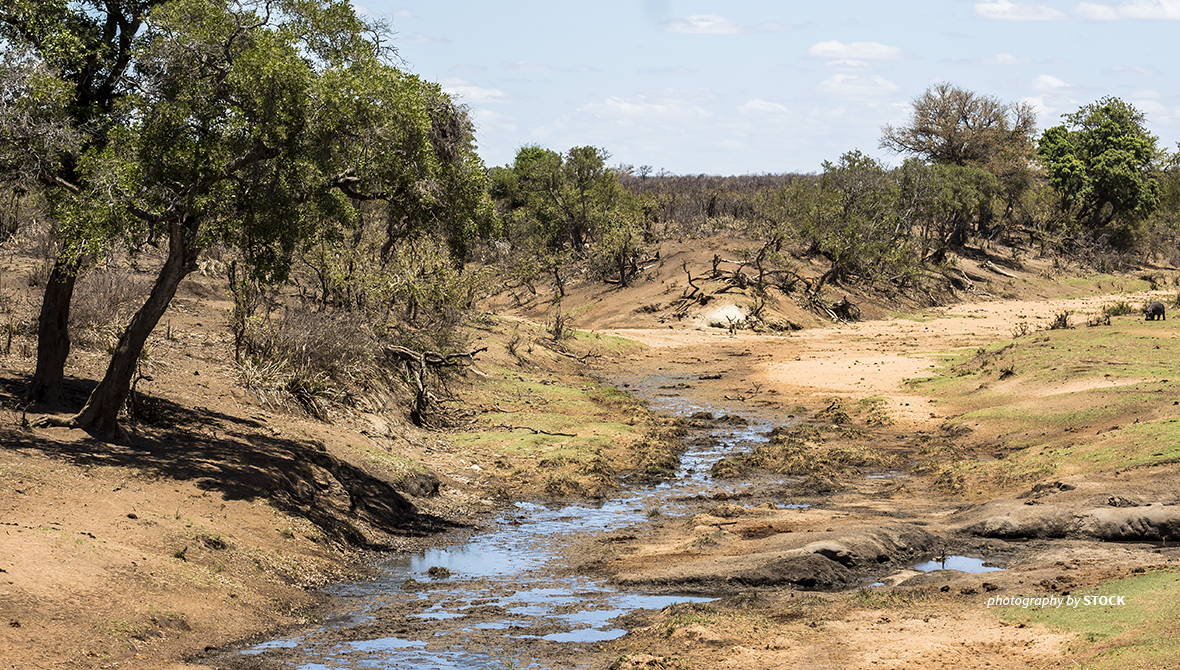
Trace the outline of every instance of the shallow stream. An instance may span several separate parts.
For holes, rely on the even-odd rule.
[[[550,665],[548,659],[566,656],[578,646],[614,639],[627,633],[613,620],[638,609],[657,609],[679,602],[703,602],[711,599],[708,594],[657,595],[616,588],[597,578],[565,574],[554,568],[562,543],[580,534],[619,530],[644,521],[649,514],[678,515],[677,500],[700,493],[726,491],[707,479],[712,463],[745,445],[765,440],[770,422],[717,426],[710,440],[697,440],[682,456],[676,477],[660,485],[631,488],[603,504],[580,503],[560,505],[520,503],[466,543],[393,558],[382,564],[379,578],[337,587],[333,595],[354,605],[347,615],[325,622],[320,629],[301,636],[265,642],[243,652],[306,670],[357,668],[415,669],[567,667],[563,662]],[[649,401],[656,412],[687,416],[697,412],[725,413],[659,390],[670,380],[655,378],[629,388]]]
[[[352,605],[347,615],[325,622],[322,628],[298,637],[270,641],[242,652],[255,658],[305,670],[360,668],[413,669],[578,667],[575,660],[597,643],[621,637],[627,632],[617,618],[642,609],[659,609],[678,602],[708,602],[710,594],[656,594],[617,588],[600,579],[570,574],[561,567],[561,548],[575,537],[627,529],[656,513],[671,517],[685,513],[681,501],[702,494],[734,493],[728,487],[709,478],[710,469],[718,459],[765,441],[772,425],[789,423],[790,417],[760,416],[742,411],[744,421],[714,422],[707,439],[692,439],[674,478],[656,486],[634,487],[601,504],[579,503],[560,505],[519,503],[465,544],[396,557],[383,563],[380,578],[336,587],[335,595]],[[706,411],[719,418],[727,414],[726,409],[707,406],[682,395],[685,378],[659,377],[622,385],[648,401],[654,411],[683,417]],[[914,567],[924,571],[952,568],[968,571],[988,570],[964,557],[954,556]]]

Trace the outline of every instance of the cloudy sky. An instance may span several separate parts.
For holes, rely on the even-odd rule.
[[[352,0],[362,12],[389,20],[407,70],[437,82],[472,109],[481,156],[489,166],[510,164],[519,146],[534,144],[561,151],[580,145],[595,145],[611,153],[611,164],[647,165],[676,174],[746,174],[820,171],[821,163],[856,148],[896,165],[901,159],[878,148],[881,126],[907,120],[911,101],[933,83],[943,81],[1009,102],[1026,101],[1037,107],[1041,129],[1060,123],[1060,115],[1109,95],[1129,101],[1146,114],[1148,127],[1170,151],[1180,142],[1180,0],[1047,1],[1036,5],[1002,0],[810,0]]]

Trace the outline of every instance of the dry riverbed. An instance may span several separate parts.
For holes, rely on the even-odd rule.
[[[489,321],[477,337],[492,348],[478,359],[452,405],[470,421],[438,432],[417,431],[372,408],[342,413],[326,425],[243,388],[223,325],[226,302],[216,288],[196,283],[177,301],[167,336],[154,339],[153,382],[144,386],[155,421],[134,424],[127,444],[102,444],[64,429],[26,430],[18,397],[29,358],[5,359],[0,464],[0,596],[4,661],[15,667],[290,667],[306,660],[279,647],[242,657],[263,631],[295,631],[359,643],[408,633],[471,636],[489,660],[547,667],[726,668],[1159,667],[1151,654],[1176,652],[1178,587],[1177,416],[1180,340],[1170,321],[1148,323],[1132,313],[1091,329],[1084,324],[1113,300],[1139,304],[1151,293],[966,302],[908,319],[886,318],[770,335],[707,327],[706,318],[658,324],[643,301],[619,291],[578,314],[576,326],[594,333],[556,347],[529,321]],[[636,503],[625,523],[578,530],[547,535],[560,560],[537,571],[531,590],[562,590],[573,577],[602,581],[624,593],[696,595],[695,603],[645,605],[604,625],[622,636],[573,644],[537,637],[506,639],[497,627],[522,596],[513,588],[474,606],[456,594],[461,578],[400,583],[371,624],[346,626],[344,634],[320,630],[323,617],[349,608],[324,596],[322,585],[368,575],[367,548],[398,553],[480,537],[493,525],[529,524],[505,504],[519,499],[605,500],[676,475],[668,443],[681,432],[688,441],[717,453],[680,494]],[[580,370],[626,387],[680,419],[652,417],[630,399],[578,375]],[[72,372],[84,380],[101,372],[102,353],[81,351]],[[1043,330],[1054,314],[1073,312],[1075,330]],[[770,435],[721,443],[717,435],[753,429]],[[71,381],[71,402],[85,398],[86,382]],[[666,286],[653,279],[650,289],[677,294],[670,270]]]

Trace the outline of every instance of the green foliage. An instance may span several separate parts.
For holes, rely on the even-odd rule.
[[[1046,130],[1039,139],[1038,152],[1048,172],[1050,183],[1060,196],[1060,205],[1085,232],[1109,234],[1115,246],[1128,247],[1134,240],[1134,225],[1155,211],[1160,202],[1160,188],[1152,170],[1157,157],[1156,140],[1144,127],[1145,116],[1131,105],[1113,97],[1106,97],[1066,116],[1066,123]]]
[[[440,236],[418,236],[403,240],[386,251],[381,219],[366,217],[352,230],[329,230],[297,255],[300,265],[307,271],[298,273],[295,281],[302,295],[323,310],[355,315],[370,325],[379,340],[416,349],[453,350],[462,340],[459,330],[489,281],[485,272],[466,271],[454,263],[447,245]]]
[[[646,241],[642,209],[637,198],[620,186],[618,171],[605,166],[610,155],[598,148],[587,146],[571,148],[565,155],[537,146],[521,147],[512,166],[492,170],[490,177],[490,192],[497,202],[506,238],[518,252],[515,273],[529,279],[543,273],[553,273],[560,295],[563,291],[562,267],[569,257],[589,259],[602,276],[617,276],[620,283],[626,284],[635,272]]]
[[[900,212],[922,244],[923,257],[930,252],[966,244],[972,233],[987,226],[996,216],[997,205],[1003,201],[1000,181],[990,172],[981,168],[947,164],[926,164],[910,158],[897,170],[900,191],[898,207]]]
[[[45,63],[18,49],[6,49],[0,56],[0,182],[14,183],[23,188],[34,186],[41,177],[59,170],[66,158],[76,152],[82,140],[82,133],[71,124],[66,110],[70,100],[71,89]]]
[[[167,239],[168,256],[152,292],[119,340],[111,366],[76,423],[111,433],[132,361],[171,300],[181,279],[195,269],[200,252],[216,242],[238,247],[244,261],[238,287],[248,279],[273,283],[288,278],[296,253],[318,239],[344,240],[368,209],[385,222],[379,262],[397,267],[404,257],[398,242],[425,237],[443,246],[450,265],[463,261],[471,238],[495,229],[483,167],[475,152],[472,128],[465,111],[434,85],[392,67],[380,26],[360,19],[348,4],[323,0],[247,0],[230,4],[216,0],[169,0],[165,2],[15,2],[0,11],[0,36],[32,48],[37,61],[58,75],[73,99],[56,102],[89,137],[62,169],[41,179],[59,186],[58,233],[67,257],[75,261],[121,238],[133,249]],[[437,287],[440,271],[426,259],[404,274],[411,284],[424,273]],[[233,319],[240,343],[250,314],[238,312]],[[397,286],[403,296],[421,288]],[[410,315],[422,297],[410,296]]]
[[[801,231],[813,251],[829,260],[829,267],[818,283],[821,287],[827,283],[855,281],[871,284],[886,277],[889,271],[912,263],[916,255],[909,249],[903,223],[898,217],[896,206],[898,194],[897,184],[880,163],[856,150],[843,155],[837,163],[825,162],[823,175],[817,187],[812,187],[802,197],[810,196],[808,216],[802,222]]]
[[[1034,183],[1035,177],[1031,164],[1036,114],[1026,103],[1005,104],[993,97],[981,95],[943,82],[930,87],[912,102],[913,112],[909,122],[901,127],[885,126],[882,131],[881,146],[899,153],[915,156],[934,165],[976,169],[990,174],[992,178],[986,186],[987,198],[996,197],[1003,205],[998,214],[1011,224],[1018,213],[1017,206]],[[953,244],[961,246],[965,241],[960,230]],[[987,215],[981,223],[988,224],[991,217]]]

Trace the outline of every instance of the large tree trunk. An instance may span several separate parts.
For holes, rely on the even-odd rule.
[[[103,379],[91,394],[84,407],[71,423],[97,436],[108,437],[114,436],[118,430],[117,418],[127,399],[138,360],[146,340],[170,304],[181,281],[196,268],[197,254],[192,245],[196,235],[197,223],[193,220],[169,223],[169,254],[144,305],[138,310],[125,329],[119,339]]]
[[[63,399],[64,367],[70,351],[70,342],[68,324],[73,293],[81,264],[62,255],[57,258],[47,281],[39,318],[36,368],[25,398],[30,401],[46,403],[53,406],[61,405]]]

